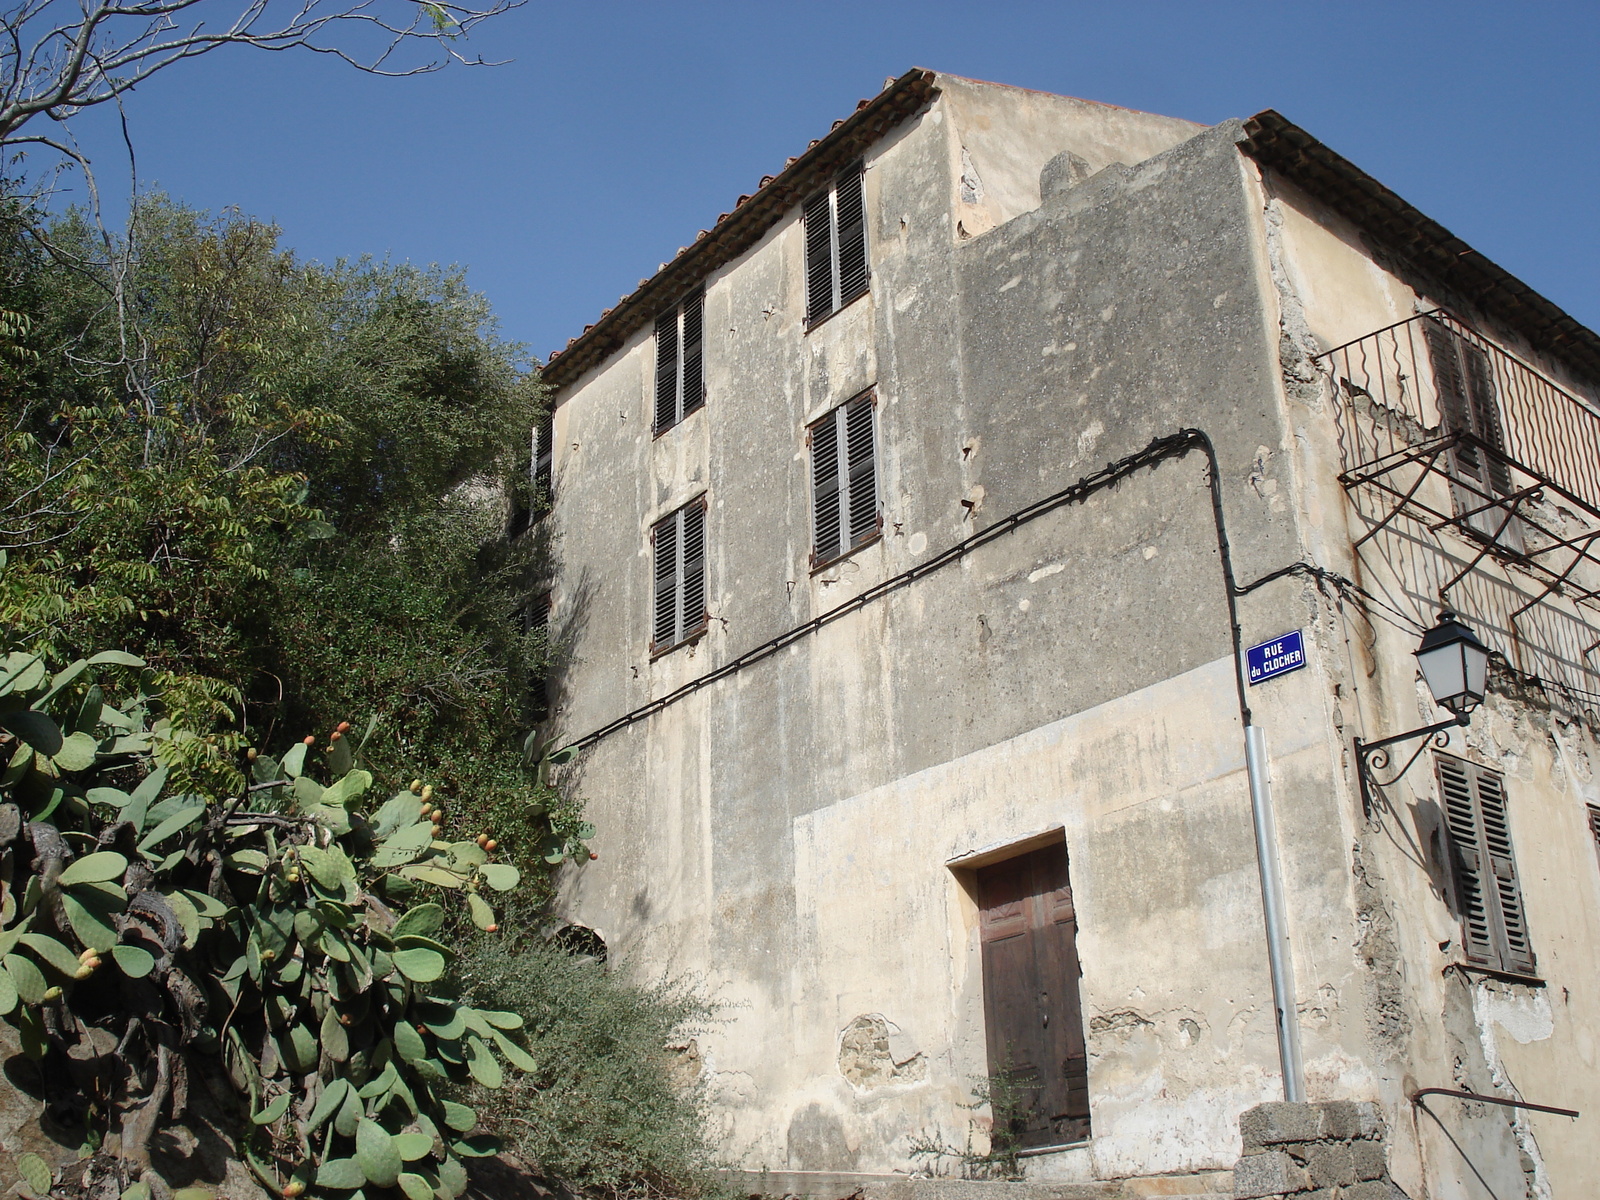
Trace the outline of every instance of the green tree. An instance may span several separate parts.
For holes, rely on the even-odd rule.
[[[490,309],[457,271],[373,262],[305,263],[280,247],[277,229],[234,212],[212,218],[155,196],[139,204],[125,239],[108,242],[75,213],[45,228],[14,207],[0,251],[11,315],[0,329],[2,351],[29,365],[0,394],[7,407],[3,543],[13,559],[0,593],[0,616],[57,664],[98,645],[128,646],[149,661],[171,720],[201,733],[171,764],[180,786],[235,787],[238,750],[247,738],[325,737],[341,719],[377,720],[368,756],[389,785],[404,765],[434,779],[452,831],[493,838],[526,865],[585,853],[581,816],[535,776],[522,751],[540,707],[536,688],[549,648],[514,618],[542,578],[547,550],[536,535],[506,541],[503,502],[543,396],[524,351],[498,337]]]

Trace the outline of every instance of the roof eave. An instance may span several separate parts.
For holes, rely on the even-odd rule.
[[[1600,336],[1301,128],[1269,108],[1244,122],[1241,149],[1356,225],[1373,243],[1429,280],[1460,293],[1539,349],[1563,359],[1594,381],[1600,382]]]

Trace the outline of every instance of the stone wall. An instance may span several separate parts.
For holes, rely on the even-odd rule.
[[[1406,1194],[1390,1180],[1387,1161],[1387,1130],[1378,1105],[1370,1102],[1274,1103],[1261,1104],[1245,1112],[1239,1120],[1244,1152],[1234,1169],[1234,1194],[1237,1200],[1406,1200]]]

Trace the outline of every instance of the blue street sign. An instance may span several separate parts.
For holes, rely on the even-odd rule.
[[[1306,664],[1301,631],[1295,630],[1272,640],[1250,648],[1246,651],[1248,683],[1253,686],[1279,675],[1303,668]]]

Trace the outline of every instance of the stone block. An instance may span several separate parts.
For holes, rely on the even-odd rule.
[[[1337,1143],[1309,1147],[1307,1155],[1307,1166],[1313,1185],[1319,1188],[1328,1188],[1355,1183],[1357,1179],[1351,1149],[1348,1145]]]
[[[1279,1196],[1301,1192],[1309,1186],[1309,1176],[1305,1169],[1297,1165],[1287,1154],[1280,1151],[1271,1151],[1240,1158],[1234,1170],[1234,1200],[1247,1200],[1251,1198]],[[1292,1104],[1288,1107],[1305,1107]]]
[[[1183,1200],[1201,1200],[1206,1197],[1231,1197],[1233,1193],[1233,1172],[1204,1172],[1193,1174],[1154,1176],[1121,1180],[1118,1196],[1123,1200],[1154,1200],[1167,1197],[1179,1197]]]
[[[1382,1179],[1387,1173],[1386,1151],[1383,1142],[1359,1141],[1351,1145],[1352,1158],[1357,1180],[1362,1181]]]
[[[1255,1106],[1240,1116],[1240,1129],[1245,1150],[1296,1142],[1316,1141],[1320,1135],[1320,1124],[1317,1106],[1308,1103],[1270,1102]]]
[[[1358,1103],[1349,1101],[1335,1101],[1318,1104],[1320,1135],[1326,1139],[1349,1141],[1360,1137],[1361,1122]]]
[[[1405,1193],[1389,1180],[1356,1183],[1339,1190],[1339,1200],[1406,1200]]]
[[[1358,1137],[1365,1139],[1383,1139],[1386,1135],[1386,1124],[1380,1106],[1374,1102],[1366,1101],[1356,1103],[1358,1114]]]

